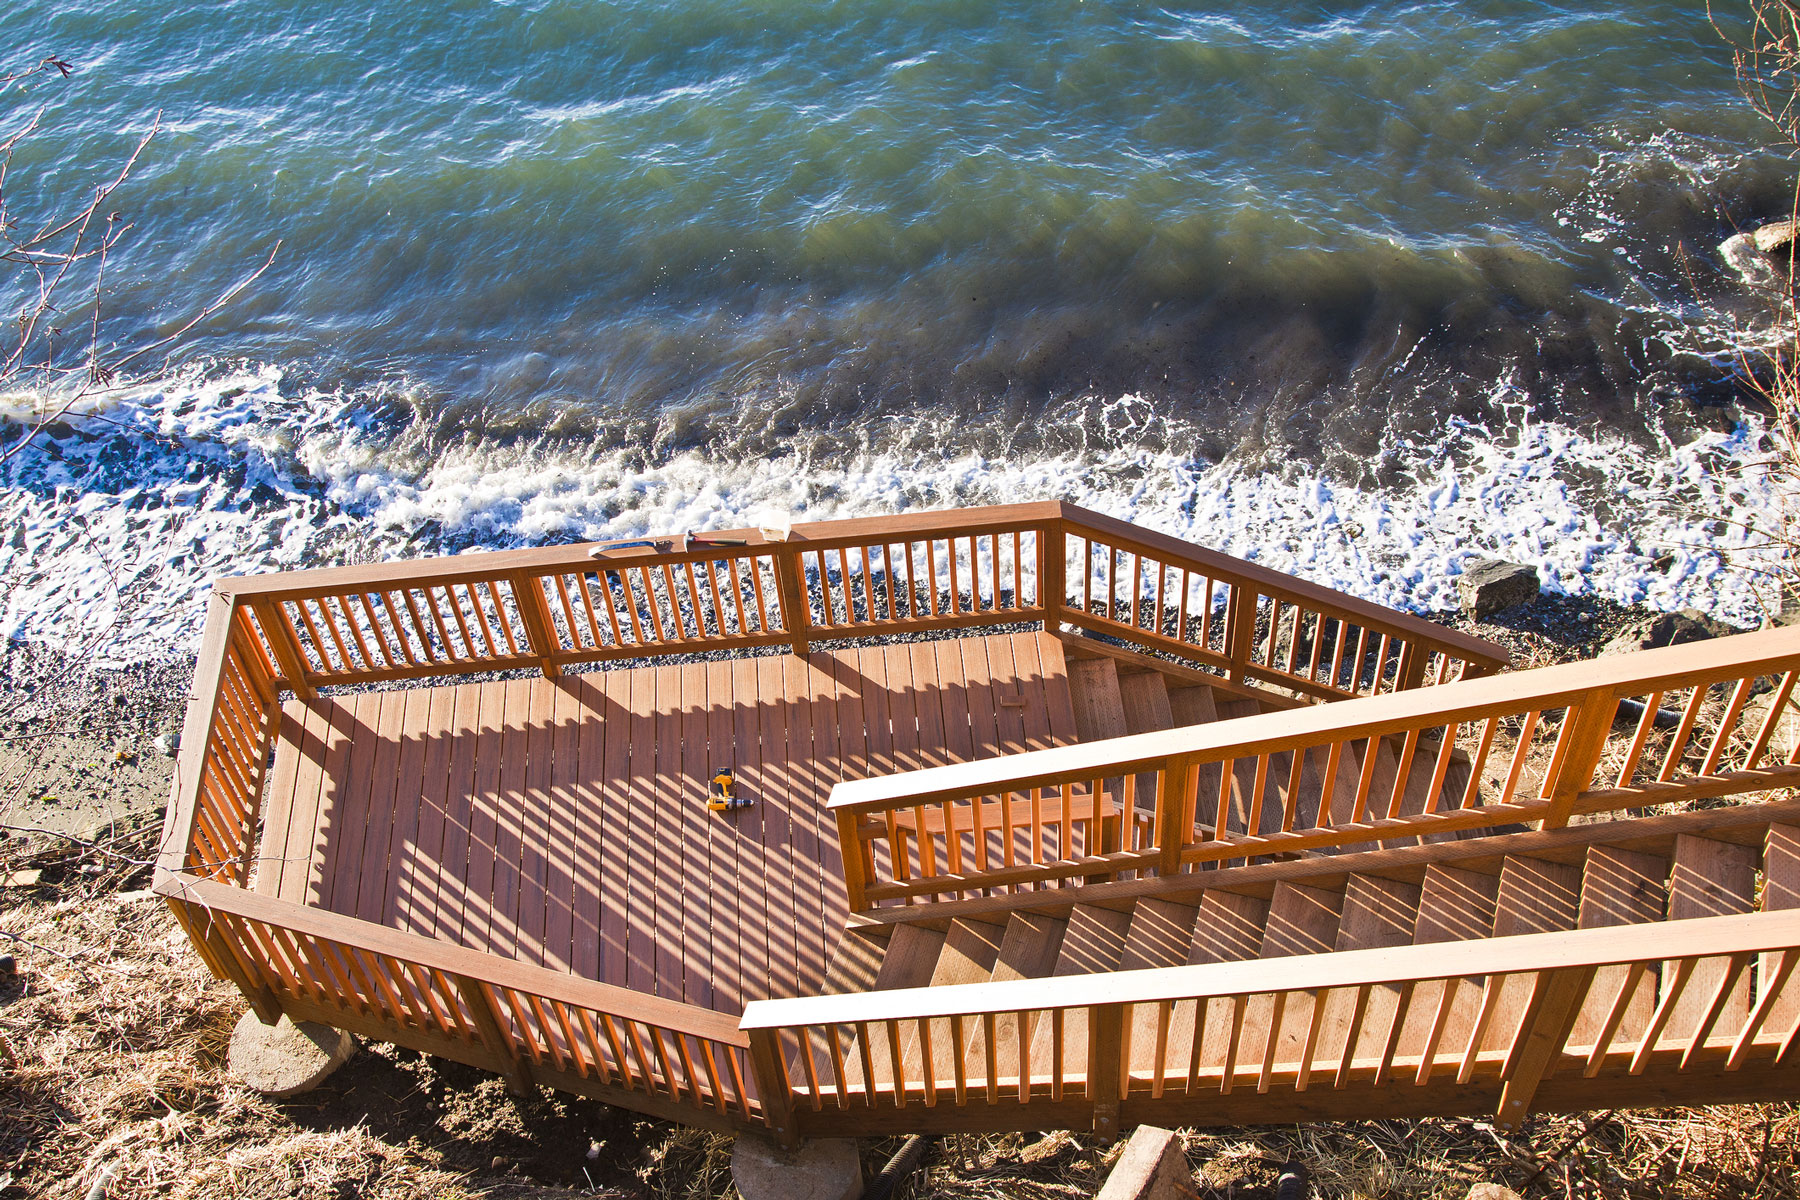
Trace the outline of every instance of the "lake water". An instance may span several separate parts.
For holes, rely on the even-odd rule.
[[[1792,169],[1737,94],[1729,54],[1699,3],[1178,4],[995,2],[369,3],[156,5],[16,0],[0,32],[0,62],[23,66],[52,51],[77,68],[0,101],[8,126],[48,106],[6,181],[12,202],[44,213],[101,178],[161,111],[163,128],[115,204],[136,226],[109,269],[108,330],[124,346],[168,330],[282,244],[274,264],[244,297],[193,332],[173,361],[0,466],[0,628],[16,636],[97,638],[119,656],[169,653],[191,644],[208,580],[228,572],[503,545],[1046,497],[1068,498],[1404,608],[1444,608],[1467,556],[1493,552],[1538,563],[1552,588],[1752,620],[1752,577],[1717,552],[1743,540],[1727,519],[1766,509],[1757,419],[1702,414],[1755,311],[1712,251],[1735,228],[1786,214]]]

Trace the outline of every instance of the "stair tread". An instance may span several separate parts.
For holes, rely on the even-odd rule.
[[[1333,950],[1345,893],[1284,881],[1277,885],[1272,899],[1259,957],[1270,958],[1329,952]]]
[[[1216,722],[1219,718],[1213,689],[1205,685],[1190,685],[1171,689],[1168,694],[1172,718],[1178,726],[1184,726]]]
[[[1072,910],[1052,975],[1059,976],[1117,971],[1129,931],[1131,914],[1078,903]]]
[[[1216,890],[1208,890],[1203,895],[1197,910],[1196,929],[1187,962],[1192,965],[1251,960],[1259,957],[1263,930],[1268,918],[1270,901],[1261,898]]]
[[[1231,720],[1246,716],[1257,715],[1266,711],[1260,702],[1250,698],[1233,696],[1227,699],[1216,699],[1216,709],[1219,720]]]
[[[1415,933],[1415,944],[1473,940],[1491,935],[1493,929],[1500,881],[1498,877],[1451,866],[1429,864],[1425,872]]]
[[[1764,880],[1761,898],[1762,908],[1766,911],[1800,908],[1800,825],[1774,824],[1768,830],[1763,863]],[[1765,1023],[1768,1028],[1791,1029],[1800,1015],[1800,977],[1791,975]],[[1781,954],[1772,952],[1760,956],[1758,983],[1759,998],[1774,979]]]
[[[1009,918],[991,978],[996,981],[1047,977],[1054,970],[1068,920],[1040,914],[1016,913]]]
[[[1667,905],[1668,860],[1648,854],[1595,845],[1587,850],[1579,903],[1578,927],[1584,929],[1656,922],[1662,919]]]
[[[1147,897],[1135,906],[1120,962],[1121,971],[1184,965],[1191,948],[1198,907]]]
[[[1175,725],[1166,678],[1157,671],[1124,672],[1119,678],[1119,688],[1126,725],[1133,732],[1170,729]]]
[[[930,986],[947,986],[988,981],[997,961],[1005,931],[1004,925],[960,919],[953,921],[930,978]]]
[[[1684,833],[1676,838],[1669,884],[1669,920],[1679,920],[1753,912],[1758,853],[1755,848]],[[1701,959],[1673,1007],[1664,1032],[1664,1042],[1683,1043],[1696,1032],[1728,967],[1724,959]],[[1742,1023],[1748,1013],[1749,979],[1741,974],[1729,993],[1713,1028],[1717,1030],[1733,1028],[1732,1022]],[[1665,987],[1676,971],[1674,962],[1664,966]]]
[[[1576,866],[1521,856],[1507,856],[1503,862],[1497,898],[1493,934],[1500,937],[1536,933],[1573,930],[1578,922],[1581,870]]]
[[[899,927],[891,937],[874,986],[875,991],[928,986],[947,936],[946,932],[911,924]]]
[[[1071,660],[1067,665],[1070,692],[1074,705],[1077,736],[1084,742],[1124,736],[1128,731],[1116,662],[1108,657]]]
[[[823,994],[843,994],[874,990],[887,948],[886,944],[872,937],[845,931],[841,937],[823,981]]]
[[[1413,943],[1422,890],[1420,886],[1387,879],[1353,875],[1348,879],[1334,948],[1338,951],[1387,948]]]

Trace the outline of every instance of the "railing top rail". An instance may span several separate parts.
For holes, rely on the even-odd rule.
[[[728,1015],[425,938],[328,911],[275,899],[249,890],[178,872],[165,872],[154,885],[158,895],[354,946],[364,951],[392,957],[451,974],[461,975],[564,1003],[631,1019],[677,1032],[740,1047],[748,1047],[748,1037]]]
[[[171,802],[168,806],[155,869],[159,873],[179,871],[184,864],[203,779],[203,767],[210,740],[209,735],[231,635],[234,610],[229,597],[216,590],[209,595],[207,617],[194,675],[194,687],[185,710]]]
[[[841,782],[833,788],[828,806],[835,810],[879,809],[897,802],[922,803],[1015,790],[1067,780],[1128,774],[1180,756],[1203,762],[1254,756],[1273,750],[1384,734],[1413,727],[1430,718],[1434,724],[1520,710],[1522,702],[1541,709],[1556,708],[1605,688],[1626,696],[1734,678],[1761,667],[1784,670],[1800,661],[1800,625],[1580,662],[1559,665],[1222,721]]]
[[[1800,909],[1646,924],[1213,964],[758,1001],[747,1005],[740,1027],[745,1030],[961,1016],[990,1012],[1024,1012],[1395,984],[1414,981],[1606,966],[1644,961],[1757,953],[1800,947]]]
[[[1152,551],[1197,564],[1220,577],[1240,579],[1273,594],[1311,603],[1334,615],[1343,615],[1371,628],[1394,631],[1453,650],[1462,657],[1493,670],[1510,662],[1509,652],[1496,643],[1281,572],[1065,502],[1061,507],[1063,519],[1072,526],[1128,542],[1137,543]]]
[[[628,555],[595,561],[589,554],[594,549],[624,542],[673,540],[672,534],[513,550],[491,551],[349,566],[227,577],[219,581],[220,590],[243,598],[311,595],[361,587],[391,587],[424,582],[459,582],[572,569],[597,570],[610,565],[629,566],[640,560]],[[956,534],[1051,521],[1059,517],[1061,507],[1053,502],[943,510],[795,524],[789,543],[769,542],[758,529],[747,528],[706,531],[706,538],[743,539],[745,546],[701,546],[652,556],[657,564],[707,560],[751,550],[792,545],[815,549],[889,537]]]

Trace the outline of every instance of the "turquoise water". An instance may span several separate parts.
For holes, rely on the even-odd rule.
[[[1130,512],[1167,461],[1197,478],[1225,463],[1369,489],[1420,487],[1415,450],[1549,420],[1650,448],[1687,440],[1685,397],[1716,379],[1719,336],[1689,328],[1743,314],[1708,252],[1731,228],[1782,212],[1788,168],[1737,95],[1728,55],[1699,3],[1152,4],[1081,2],[421,3],[245,0],[196,6],[16,1],[0,30],[0,63],[63,55],[76,76],[36,82],[1,108],[12,120],[45,103],[45,130],[21,147],[9,183],[15,204],[70,196],[121,158],[160,109],[164,127],[118,202],[136,227],[113,268],[109,328],[122,345],[171,327],[282,243],[275,265],[247,296],[194,332],[170,365],[259,398],[250,414],[199,430],[167,396],[71,434],[96,466],[13,464],[21,522],[70,487],[105,510],[131,477],[237,476],[196,513],[237,506],[245,479],[431,548],[590,535],[670,519],[725,519],[757,503],[849,510],[1075,491]],[[711,488],[717,499],[690,511],[660,492]],[[234,544],[215,563],[279,561]],[[1607,491],[1606,469],[1582,467],[1577,483]],[[1039,474],[995,482],[998,460]]]

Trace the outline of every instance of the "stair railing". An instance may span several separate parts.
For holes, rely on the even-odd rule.
[[[1236,861],[1369,843],[1400,844],[1419,838],[1523,822],[1558,828],[1576,814],[1639,808],[1800,785],[1793,692],[1800,655],[1800,628],[1786,628],[1377,696],[840,783],[832,791],[851,911],[1180,873]]]
[[[1791,983],[1800,954],[1800,909],[1622,927],[1162,969],[762,1001],[748,1005],[741,1026],[782,1070],[788,1104],[800,1135],[1092,1127],[1106,1136],[1132,1124],[1248,1124],[1356,1117],[1369,1111],[1368,1089],[1383,1088],[1382,1110],[1422,1115],[1493,1111],[1501,1128],[1514,1129],[1535,1108],[1595,1108],[1679,1095],[1681,1104],[1788,1095],[1800,1029],[1800,988]]]

